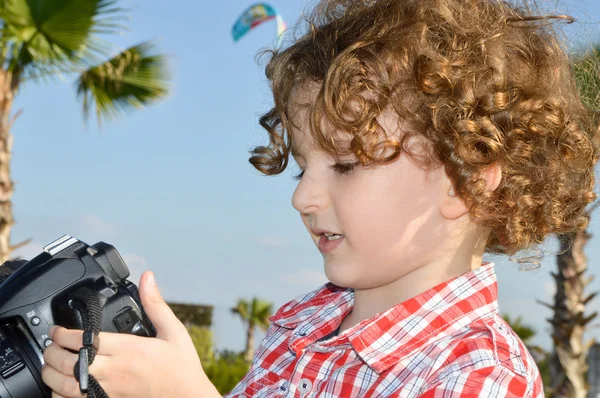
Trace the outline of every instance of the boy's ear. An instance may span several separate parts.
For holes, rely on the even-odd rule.
[[[459,218],[468,212],[468,208],[462,198],[456,194],[454,187],[451,184],[447,194],[442,199],[440,210],[443,217],[452,220]],[[492,191],[496,190],[500,183],[502,176],[502,171],[500,166],[498,163],[494,163],[484,170],[483,169],[482,176],[486,181],[486,189]]]
[[[485,178],[487,182],[486,186],[487,190],[494,191],[498,188],[502,178],[502,170],[499,164],[496,162],[491,165],[482,172],[483,177]]]

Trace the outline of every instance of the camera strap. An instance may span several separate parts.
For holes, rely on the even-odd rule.
[[[102,323],[102,306],[99,293],[86,287],[82,287],[69,294],[70,304],[74,309],[79,311],[82,321],[84,331],[83,336],[83,345],[79,352],[79,358],[74,367],[74,375],[80,386],[80,390],[83,394],[87,393],[87,398],[109,398],[97,380],[89,372],[89,366],[93,363],[99,347],[99,335]]]

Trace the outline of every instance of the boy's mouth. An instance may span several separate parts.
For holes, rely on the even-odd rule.
[[[322,234],[328,239],[326,240],[331,241],[343,238],[344,236],[345,235],[330,233],[326,233]]]
[[[325,254],[329,253],[333,251],[341,245],[344,240],[345,236],[341,234],[326,233],[321,234],[317,245],[321,253]]]

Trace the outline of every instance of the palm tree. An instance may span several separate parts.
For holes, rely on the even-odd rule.
[[[14,250],[28,242],[11,245],[10,240],[11,227],[14,223],[12,208],[13,183],[10,172],[13,137],[10,130],[20,112],[12,113],[13,101],[24,84],[47,80],[64,75],[77,75],[77,94],[82,99],[83,113],[86,121],[93,106],[98,120],[117,117],[135,107],[146,105],[166,95],[167,91],[164,57],[154,53],[152,44],[145,42],[131,47],[108,59],[109,44],[100,37],[106,34],[118,34],[125,28],[121,22],[125,20],[124,10],[118,5],[118,0],[0,0],[0,263],[6,261]]]
[[[594,277],[584,275],[588,266],[587,259],[584,253],[584,247],[591,237],[587,230],[571,234],[566,234],[559,236],[561,251],[557,257],[558,272],[552,274],[556,282],[557,288],[554,299],[553,316],[549,321],[552,326],[552,338],[554,345],[554,349],[550,356],[549,367],[551,379],[550,392],[552,397],[571,397],[586,398],[589,390],[586,381],[586,374],[588,367],[586,360],[589,348],[593,345],[594,341],[584,342],[584,334],[588,323],[597,316],[596,312],[589,315],[585,315],[585,307],[594,297],[597,293],[585,295],[584,290]]]
[[[260,327],[263,331],[266,331],[269,325],[269,318],[272,314],[273,309],[272,304],[254,297],[250,302],[243,299],[238,300],[235,307],[231,308],[232,313],[239,315],[246,328],[246,347],[244,353],[244,358],[248,363],[252,360],[254,353],[254,330],[256,326]]]
[[[598,293],[585,294],[584,289],[592,280],[594,276],[585,276],[589,264],[584,253],[585,246],[592,236],[587,230],[558,236],[561,250],[557,256],[557,272],[552,274],[556,283],[556,291],[553,305],[539,302],[552,310],[553,316],[548,321],[552,327],[553,350],[549,358],[549,369],[551,382],[548,391],[552,397],[586,398],[588,391],[588,386],[586,382],[586,373],[588,368],[586,360],[589,348],[593,345],[594,341],[583,342],[587,324],[597,316],[596,312],[585,315],[586,306]],[[600,113],[600,49],[596,48],[573,60],[573,68],[583,101],[593,114],[597,125]],[[591,220],[591,214],[599,206],[597,201],[587,212],[587,217]]]

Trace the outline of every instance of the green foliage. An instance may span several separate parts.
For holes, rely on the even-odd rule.
[[[235,307],[231,308],[231,312],[238,315],[244,324],[250,327],[258,326],[265,332],[270,324],[268,318],[272,315],[273,309],[272,303],[254,297],[250,302],[244,299],[238,299]]]
[[[530,339],[534,337],[536,333],[534,329],[522,323],[522,319],[520,316],[513,320],[512,320],[508,314],[502,315],[502,317],[511,327],[523,342],[526,344],[530,343]]]
[[[578,88],[583,102],[589,109],[595,113],[600,112],[600,48],[593,48],[584,54],[573,59],[572,65]]]
[[[209,379],[215,386],[219,392],[219,393],[223,395],[229,392],[240,382],[247,373],[250,365],[244,360],[243,354],[226,350],[218,353],[214,360],[202,366]]]
[[[193,342],[197,352],[202,364],[210,363],[214,359],[213,346],[213,334],[211,330],[205,327],[195,326],[197,325],[187,326],[187,329]]]
[[[41,65],[46,65],[60,63],[77,63],[81,61],[81,55],[92,47],[95,39],[95,34],[100,29],[112,33],[118,33],[120,27],[114,23],[116,19],[123,10],[115,5],[116,0],[3,0],[0,4],[0,19],[2,20],[0,42],[2,49],[2,60],[6,63],[3,67],[13,71],[30,65],[34,67]]]
[[[542,378],[546,397],[552,396],[549,390],[551,379],[550,380],[549,362],[548,355],[547,355],[541,359],[536,361],[539,370]]]
[[[549,360],[549,353],[544,350],[540,347],[531,345],[531,340],[536,334],[536,330],[527,325],[523,324],[520,316],[513,320],[512,320],[508,314],[500,315],[511,327],[527,347],[534,358],[540,372],[546,394],[548,394],[548,388],[546,387],[550,385]]]
[[[238,299],[235,306],[229,310],[239,316],[246,329],[246,348],[244,352],[244,356],[247,362],[251,361],[253,356],[254,350],[253,346],[254,332],[256,325],[264,331],[268,329],[270,323],[269,318],[272,314],[273,310],[273,305],[269,302],[255,297],[250,301],[243,299]]]
[[[131,47],[105,62],[97,65],[89,69],[81,75],[77,82],[77,93],[83,100],[83,108],[84,118],[88,120],[91,104],[95,102],[95,109],[98,120],[102,118],[113,119],[133,109],[163,98],[168,92],[164,65],[166,62],[164,56],[156,55],[148,42],[143,44]]]
[[[82,99],[85,120],[93,107],[99,123],[103,118],[116,118],[136,108],[147,105],[165,97],[168,91],[168,76],[165,57],[155,52],[149,41],[128,48],[110,58],[112,46],[99,36],[120,33],[127,28],[122,23],[126,21],[125,11],[119,4],[121,0],[0,0],[0,68],[13,73],[13,89],[16,93],[21,83],[30,80],[48,80],[67,74],[76,73],[80,75],[77,84],[77,92]]]
[[[213,349],[213,334],[210,328],[193,325],[187,327],[188,331],[193,342],[205,372],[209,379],[215,386],[219,392],[223,395],[229,392],[239,383],[249,370],[249,364],[245,361],[242,353],[225,350],[215,353]]]
[[[176,316],[184,325],[188,326],[193,325],[198,326],[211,327],[212,323],[213,306],[209,305],[186,304],[169,302],[167,303]]]

